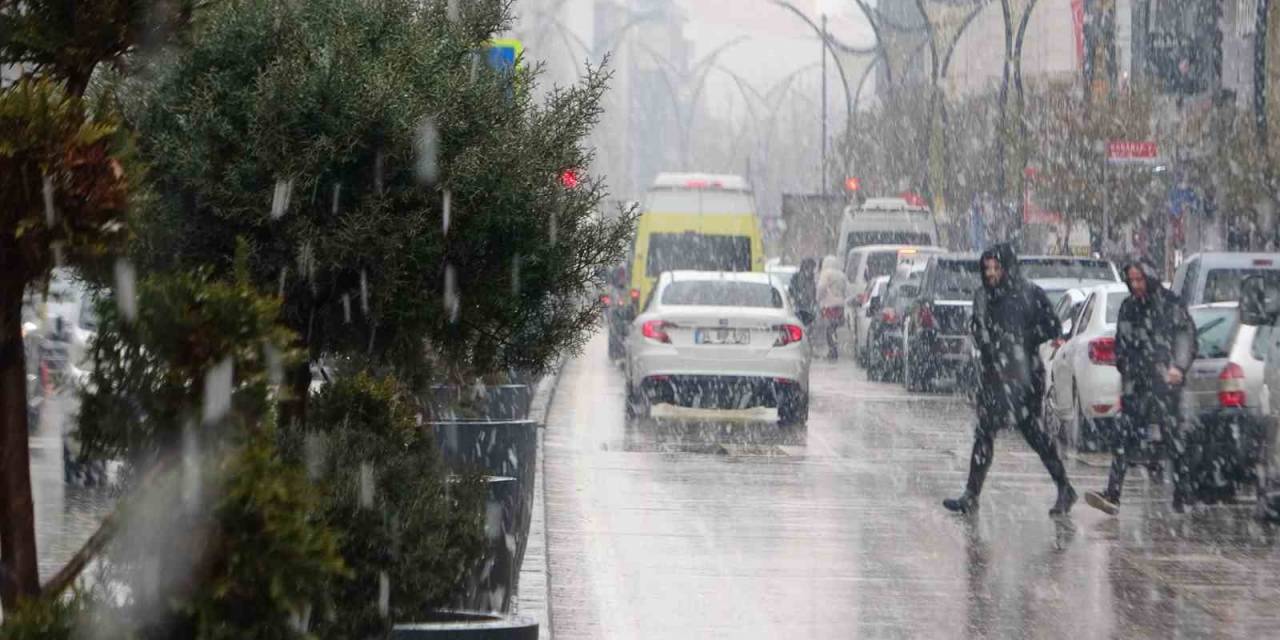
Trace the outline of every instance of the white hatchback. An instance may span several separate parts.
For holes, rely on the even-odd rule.
[[[1120,411],[1121,380],[1115,365],[1115,334],[1120,305],[1130,294],[1125,284],[1113,283],[1086,290],[1087,298],[1069,327],[1064,326],[1064,341],[1053,352],[1047,366],[1050,370],[1045,402],[1045,414],[1051,426],[1056,425],[1062,438],[1069,444],[1084,449],[1101,449],[1106,447],[1116,418]]]
[[[808,337],[778,282],[765,273],[677,271],[663,273],[646,307],[635,320],[629,334],[626,367],[628,417],[647,417],[653,404],[724,409],[744,409],[750,407],[776,407],[781,425],[802,425],[807,419],[811,354]]]

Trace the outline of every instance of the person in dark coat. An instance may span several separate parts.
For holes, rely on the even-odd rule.
[[[1155,424],[1161,427],[1162,439],[1171,460],[1174,484],[1173,509],[1180,514],[1191,497],[1185,443],[1182,438],[1180,398],[1186,374],[1194,360],[1196,348],[1196,327],[1180,297],[1164,287],[1151,264],[1137,262],[1126,265],[1123,273],[1131,295],[1120,306],[1116,334],[1116,366],[1122,378],[1121,419],[1106,491],[1086,493],[1086,501],[1092,506],[1110,514],[1118,513],[1124,477],[1147,426]]]
[[[798,271],[793,277],[789,285],[789,293],[796,307],[797,315],[806,327],[806,332],[810,329],[816,317],[817,309],[817,264],[814,258],[804,258],[801,263]]]
[[[945,499],[943,505],[953,512],[968,513],[977,509],[979,496],[993,457],[993,443],[996,432],[1006,425],[1013,425],[1041,459],[1058,489],[1058,496],[1049,514],[1057,516],[1068,512],[1078,497],[1069,481],[1055,442],[1039,425],[1044,387],[1044,369],[1038,353],[1039,345],[1060,335],[1060,326],[1045,292],[1020,275],[1017,257],[1009,244],[996,244],[983,253],[979,261],[984,286],[975,293],[971,329],[979,357],[978,366],[977,425],[966,488],[962,497]]]

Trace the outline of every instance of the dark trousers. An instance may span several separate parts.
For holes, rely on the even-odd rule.
[[[993,458],[995,434],[1003,427],[1012,426],[1019,431],[1027,443],[1039,456],[1056,485],[1061,488],[1069,484],[1064,466],[1054,440],[1040,428],[1040,401],[1033,388],[1025,386],[984,384],[978,395],[977,409],[978,421],[971,457],[966,493],[976,499],[981,491]]]
[[[1159,457],[1168,457],[1173,478],[1175,501],[1187,501],[1191,496],[1191,480],[1188,451],[1180,410],[1181,394],[1178,388],[1153,389],[1143,387],[1122,395],[1122,410],[1113,447],[1114,455],[1108,479],[1107,496],[1118,500],[1121,496],[1126,473],[1130,465],[1158,461]],[[1163,438],[1158,448],[1152,446],[1150,439],[1152,425],[1159,425]],[[1147,460],[1154,455],[1157,460]]]

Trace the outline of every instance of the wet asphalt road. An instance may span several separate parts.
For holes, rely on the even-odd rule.
[[[780,435],[765,411],[730,415],[680,413],[628,426],[623,419],[623,374],[607,362],[602,335],[566,367],[546,425],[547,535],[553,635],[558,638],[787,638],[830,637],[953,638],[1280,637],[1280,533],[1253,520],[1251,505],[1203,507],[1185,517],[1170,514],[1168,489],[1132,472],[1122,515],[1112,519],[1079,502],[1068,519],[1052,519],[1046,514],[1056,492],[1037,458],[1014,433],[1001,433],[979,516],[969,519],[946,514],[939,501],[963,489],[974,413],[954,396],[907,394],[897,385],[870,382],[849,362],[815,362],[812,378],[812,411],[807,433]],[[1103,487],[1106,457],[1072,457],[1067,468],[1079,491]]]

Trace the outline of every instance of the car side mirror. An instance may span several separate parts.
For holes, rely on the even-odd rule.
[[[1280,293],[1275,286],[1268,283],[1262,276],[1254,275],[1245,278],[1241,283],[1240,296],[1240,303],[1241,323],[1248,325],[1259,326],[1273,324],[1280,312]]]

